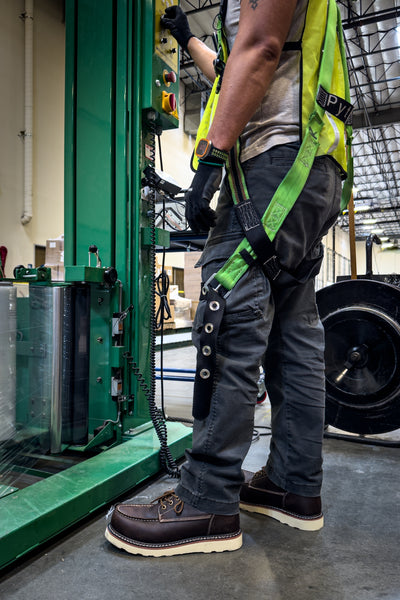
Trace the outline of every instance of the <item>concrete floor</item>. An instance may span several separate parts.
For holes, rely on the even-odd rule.
[[[77,597],[81,600],[120,598],[176,600],[186,598],[197,600],[229,599],[312,600],[400,600],[399,540],[400,536],[400,479],[397,474],[400,449],[364,445],[329,439],[324,442],[325,451],[323,497],[325,526],[320,532],[300,532],[263,516],[242,513],[241,522],[244,535],[243,548],[232,553],[156,558],[135,557],[118,550],[106,542],[103,535],[106,524],[105,510],[6,572],[0,580],[0,598],[7,600],[70,600]],[[190,383],[167,383],[165,387],[166,407],[169,415],[190,416]],[[174,480],[163,476],[137,489],[122,500],[148,501],[174,485]],[[244,467],[251,470],[259,468],[265,461],[269,437],[262,437],[253,443]],[[193,359],[192,351],[186,348],[182,359],[182,350],[167,351],[165,366],[181,365]],[[267,402],[256,408],[256,425],[266,425],[269,421],[269,406]]]

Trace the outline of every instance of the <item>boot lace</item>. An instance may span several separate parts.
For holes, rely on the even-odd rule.
[[[173,506],[176,514],[178,515],[182,513],[184,506],[184,502],[176,495],[174,490],[168,490],[158,497],[153,500],[153,503],[159,502],[162,510],[166,510],[168,506]]]
[[[266,472],[265,472],[264,468],[263,468],[254,473],[254,474],[252,478],[253,482],[254,481],[258,479],[263,478],[266,476]]]

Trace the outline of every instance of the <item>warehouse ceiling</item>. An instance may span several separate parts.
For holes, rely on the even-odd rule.
[[[385,245],[400,245],[400,38],[400,0],[338,0],[344,28],[352,101],[354,108],[354,135],[353,144],[354,166],[354,195],[356,240],[363,240],[371,233],[376,233]],[[187,115],[185,126],[189,132],[197,125],[195,113],[199,106],[199,99],[204,102],[211,83],[196,69],[189,55],[182,53],[181,62],[181,79],[185,86]],[[214,49],[213,23],[218,10],[219,0],[181,0],[181,6],[188,16],[193,33]],[[339,219],[339,226],[348,229],[348,217],[345,213]]]

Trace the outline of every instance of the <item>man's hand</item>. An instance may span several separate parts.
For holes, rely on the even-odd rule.
[[[210,208],[209,204],[220,184],[222,177],[222,165],[213,165],[202,163],[200,160],[197,171],[190,188],[185,197],[186,204],[185,215],[190,227],[194,233],[208,233],[209,229],[215,226],[216,218],[216,212]]]
[[[180,7],[175,5],[165,8],[165,14],[161,18],[161,23],[163,27],[169,29],[171,34],[182,48],[186,50],[189,39],[195,36],[190,29],[187,17]]]

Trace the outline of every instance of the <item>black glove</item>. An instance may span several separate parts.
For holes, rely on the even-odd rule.
[[[165,13],[161,18],[161,25],[165,28],[169,29],[172,35],[183,49],[186,50],[189,39],[194,36],[190,29],[187,16],[179,6],[174,5],[166,8]]]
[[[216,217],[215,211],[210,208],[209,204],[220,184],[222,177],[222,164],[211,165],[203,163],[199,161],[197,172],[185,197],[186,206],[185,211],[185,215],[190,227],[194,233],[207,233],[211,227],[215,227]]]

